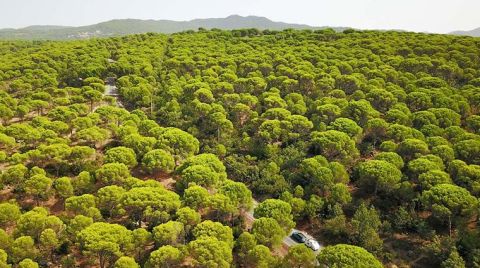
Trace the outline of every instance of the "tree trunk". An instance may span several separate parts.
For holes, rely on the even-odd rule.
[[[451,217],[449,214],[448,218],[449,230],[449,235],[451,238],[452,234],[452,228]]]
[[[99,253],[99,258],[100,266],[101,268],[105,268],[105,260],[103,254]]]
[[[150,113],[153,118],[154,107],[153,100],[153,95],[151,98],[150,109]]]

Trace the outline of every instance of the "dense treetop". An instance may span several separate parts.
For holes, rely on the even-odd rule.
[[[480,267],[480,239],[477,225],[480,190],[480,39],[465,37],[400,32],[309,30],[260,31],[253,29],[227,31],[199,29],[170,35],[148,34],[79,41],[2,41],[0,47],[0,267],[76,266],[135,267],[381,267],[381,263],[407,267]],[[282,240],[295,226],[310,233],[326,247],[316,256],[305,246],[282,247]],[[118,97],[107,94],[113,83],[118,87]]]

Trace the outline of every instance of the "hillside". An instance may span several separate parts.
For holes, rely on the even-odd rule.
[[[455,35],[462,35],[467,36],[480,37],[480,27],[469,31],[455,31],[450,33],[450,34]]]
[[[261,30],[265,29],[280,30],[289,28],[296,29],[319,29],[327,27],[317,27],[301,24],[292,24],[281,22],[275,22],[264,17],[250,16],[245,17],[234,15],[224,18],[197,19],[189,21],[155,20],[121,19],[104,22],[92,25],[77,27],[55,26],[34,26],[18,29],[0,29],[0,39],[26,39],[43,40],[48,39],[53,40],[76,39],[81,39],[93,37],[104,37],[117,36],[131,34],[138,34],[150,32],[159,33],[170,33],[179,32],[187,30],[196,30],[201,27],[206,29],[217,28],[226,30],[235,29],[256,28]],[[346,28],[338,28],[335,30],[342,30]]]

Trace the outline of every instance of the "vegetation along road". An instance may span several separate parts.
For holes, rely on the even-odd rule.
[[[301,230],[296,229],[292,229],[283,237],[282,242],[282,244],[288,248],[295,245],[298,245],[299,243],[291,238],[291,235],[295,232],[300,232],[304,234],[308,239],[312,239],[315,240],[313,237],[306,232]],[[255,219],[254,212],[259,203],[257,200],[253,199],[252,206],[252,208],[245,213],[245,217],[249,225],[253,223]],[[323,246],[320,243],[320,249],[315,251],[314,250],[315,254],[318,254]]]

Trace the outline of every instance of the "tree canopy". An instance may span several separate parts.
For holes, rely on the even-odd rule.
[[[168,34],[151,33],[60,41],[38,40],[34,41],[0,40],[0,267],[71,267],[76,265],[107,267],[316,267],[369,267],[394,266],[477,267],[480,262],[480,243],[478,226],[480,187],[480,43],[478,38],[461,36],[393,31],[315,29],[309,30],[200,29]],[[315,259],[310,248],[282,244],[295,226],[326,246]]]

